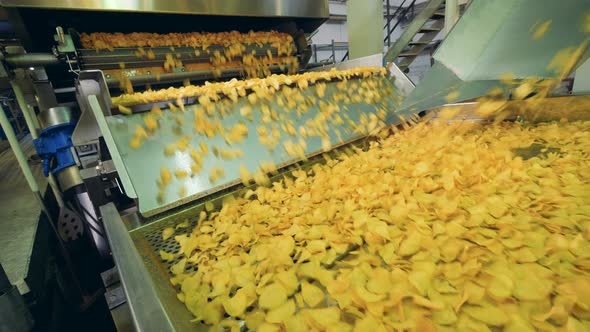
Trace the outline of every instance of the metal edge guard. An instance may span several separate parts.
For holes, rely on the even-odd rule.
[[[127,195],[131,198],[137,198],[137,195],[128,174],[110,131],[99,102],[96,95],[91,95],[87,97],[91,109],[95,116],[98,125],[103,135],[104,140],[107,145],[121,181]]]
[[[157,295],[155,287],[148,276],[150,276],[114,204],[109,203],[99,208],[102,216],[104,225],[115,262],[119,271],[120,277],[130,309],[134,325],[137,331],[175,331],[175,330]]]

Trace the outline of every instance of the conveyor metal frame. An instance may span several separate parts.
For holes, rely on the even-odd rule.
[[[0,5],[5,7],[24,8],[55,9],[97,11],[103,11],[153,13],[172,13],[190,15],[251,16],[263,16],[272,17],[281,16],[325,18],[329,17],[328,1],[322,1],[319,7],[318,0],[299,0],[295,1],[281,0],[204,0],[181,0],[169,1],[165,0],[151,1],[125,1],[89,0],[73,2],[69,0],[1,0]]]

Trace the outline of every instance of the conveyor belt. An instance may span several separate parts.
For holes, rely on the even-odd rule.
[[[208,63],[217,51],[222,56],[227,49],[223,46],[217,45],[211,45],[205,49],[203,48],[184,47],[180,48],[146,48],[145,51],[153,51],[153,58],[146,55],[138,55],[138,48],[117,48],[112,51],[103,50],[83,49],[77,50],[81,67],[86,70],[95,69],[120,69],[121,63],[126,68],[161,67],[166,60],[166,56],[172,55],[176,59],[180,60],[183,64],[196,63]],[[259,46],[250,44],[242,54],[252,54],[257,57],[268,56],[268,50],[274,58],[279,56],[276,48],[266,45]],[[290,54],[292,56],[296,54],[294,48]],[[240,60],[236,57],[233,61]]]

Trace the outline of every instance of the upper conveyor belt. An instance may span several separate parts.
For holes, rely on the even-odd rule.
[[[78,43],[84,48],[75,50],[79,68],[85,70],[98,69],[103,70],[108,80],[112,78],[128,80],[132,79],[132,84],[140,83],[138,78],[143,77],[147,79],[152,76],[152,82],[159,82],[159,75],[176,73],[180,82],[185,78],[192,78],[189,72],[202,72],[205,78],[219,78],[224,70],[232,69],[244,77],[263,77],[271,74],[271,66],[283,72],[297,72],[300,57],[297,53],[297,48],[291,35],[282,32],[268,31],[241,33],[236,31],[213,33],[172,33],[168,34],[140,33],[123,34],[119,33],[81,33]]]

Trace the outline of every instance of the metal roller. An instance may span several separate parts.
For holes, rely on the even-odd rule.
[[[48,66],[57,65],[63,62],[59,58],[54,55],[50,53],[28,53],[24,54],[14,54],[4,55],[0,54],[0,61],[5,61],[10,67],[17,68],[23,68],[39,66]]]

